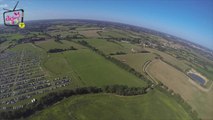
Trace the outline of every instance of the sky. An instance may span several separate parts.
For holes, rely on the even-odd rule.
[[[25,20],[52,19],[89,19],[111,21],[125,23],[148,28],[171,34],[186,39],[204,46],[209,48],[213,50],[213,0],[18,0],[21,2],[17,8],[23,8],[25,11]],[[12,9],[15,4],[16,0],[0,0],[0,24],[3,21],[2,16],[3,11],[2,8],[8,8]]]

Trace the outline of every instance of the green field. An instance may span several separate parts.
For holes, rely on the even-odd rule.
[[[120,84],[132,86],[145,86],[146,84],[145,82],[139,79],[133,75],[124,70],[120,68],[114,64],[108,61],[104,58],[84,47],[75,43],[68,41],[63,41],[62,40],[63,44],[55,42],[56,41],[49,41],[42,43],[38,43],[38,45],[48,51],[48,49],[59,48],[64,48],[72,46],[76,47],[79,50],[73,51],[69,51],[61,53],[49,54],[47,56],[43,61],[43,65],[45,70],[50,73],[50,75],[54,76],[69,75],[75,74],[75,76],[79,78],[82,82],[82,84],[90,86],[91,85],[95,85],[100,86],[110,84]]]
[[[40,46],[42,48],[46,51],[50,50],[51,49],[57,48],[61,49],[70,48],[72,46],[78,49],[82,48],[86,48],[84,47],[72,42],[64,40],[59,42],[55,42],[54,40],[49,40],[47,41],[41,42],[37,42],[36,45]]]
[[[113,37],[118,38],[125,38],[138,37],[128,32],[113,28],[105,28],[103,32],[100,32],[101,36],[104,37],[109,38]]]
[[[137,50],[141,50],[140,46],[134,45],[129,43],[121,42],[113,41],[109,41],[102,39],[87,39],[87,42],[94,47],[98,49],[106,54],[114,53],[119,52],[131,53],[131,50],[132,48]]]
[[[124,97],[110,94],[97,94],[80,96],[72,97],[66,99],[36,114],[29,118],[29,120],[67,120],[77,120],[75,119],[84,120],[140,120],[142,119],[147,120],[185,120],[192,120],[180,105],[175,101],[171,98],[160,92],[155,90],[143,96]]]

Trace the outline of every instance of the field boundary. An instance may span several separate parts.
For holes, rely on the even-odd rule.
[[[146,70],[149,68],[150,64],[151,64],[157,60],[150,60],[146,62],[143,67],[143,71],[150,77],[152,82],[154,82],[157,86],[158,84],[158,80],[157,80]]]

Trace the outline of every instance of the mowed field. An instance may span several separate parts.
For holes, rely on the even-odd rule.
[[[143,69],[144,65],[147,61],[151,61],[151,60],[155,59],[156,55],[151,53],[138,53],[132,54],[134,53],[128,53],[130,54],[122,55],[116,55],[114,56],[115,58],[120,60],[121,61],[122,61],[127,64],[131,66],[130,67],[134,68],[135,70],[143,74],[144,73]]]
[[[29,118],[29,120],[142,120],[140,119],[147,120],[185,120],[192,120],[180,105],[175,101],[171,98],[160,92],[156,90],[154,90],[145,95],[140,96],[124,97],[116,95],[110,94],[95,94],[80,96],[71,97],[64,100],[36,114]]]
[[[213,108],[212,110],[213,102],[212,104],[213,98],[213,91],[212,89],[209,91],[208,92],[200,90],[197,86],[193,85],[189,80],[190,78],[188,77],[183,73],[177,70],[171,66],[159,60],[155,60],[157,61],[152,62],[149,67],[148,70],[149,74],[153,77],[160,81],[167,86],[169,87],[167,88],[174,90],[174,92],[180,94],[184,99],[186,101],[198,112],[199,116],[200,117],[204,119],[213,119]]]

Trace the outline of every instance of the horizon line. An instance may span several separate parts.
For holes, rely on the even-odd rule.
[[[127,23],[120,22],[116,21],[105,20],[89,19],[73,18],[62,18],[58,19],[51,18],[49,19],[39,19],[29,20],[25,20],[25,22],[37,21],[41,21],[56,20],[84,20],[97,21],[102,22],[115,23],[120,24],[127,25],[135,27],[137,27],[150,30],[161,33],[166,34],[170,36],[176,37],[182,41],[184,40],[185,41],[190,42],[194,44],[204,48],[212,51],[213,53],[213,49],[200,44],[196,43],[193,41],[189,40],[185,38],[180,37],[176,35],[174,35],[170,33],[165,32],[151,28],[149,28],[139,25],[135,25]],[[3,25],[4,27],[4,23],[1,23],[0,26]],[[158,34],[157,36],[159,36]]]

